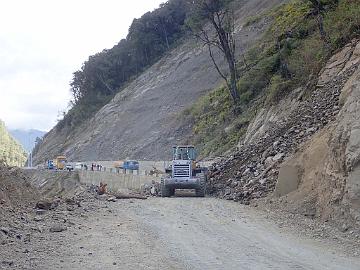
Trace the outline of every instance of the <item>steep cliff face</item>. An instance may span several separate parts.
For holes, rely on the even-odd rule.
[[[344,201],[348,203],[350,207],[350,213],[360,224],[360,68],[346,86],[343,91],[344,95],[349,95],[345,102],[344,107],[340,116],[340,122],[333,136],[332,144],[339,145],[341,150],[345,148],[345,166],[343,167],[345,171],[346,181]],[[338,142],[340,137],[340,143]],[[333,149],[339,149],[338,147]]]
[[[59,130],[55,127],[46,135],[42,144],[34,159],[36,163],[40,163],[59,154],[66,154],[70,160],[116,160],[120,158],[163,159],[168,157],[170,146],[174,144],[184,142],[191,131],[189,124],[178,119],[177,114],[192,104],[201,96],[208,92],[221,83],[221,79],[213,66],[206,49],[192,41],[187,41],[175,49],[132,82],[118,94],[89,121],[74,130]],[[239,53],[244,51],[260,38],[268,25],[263,21],[245,29],[241,28],[249,17],[260,13],[284,1],[278,0],[267,1],[253,0],[239,1],[239,8],[236,13],[236,37],[238,41]],[[225,67],[225,61],[217,54],[220,66]]]
[[[289,157],[280,168],[280,175],[284,167],[285,168],[293,167],[297,175],[287,174],[287,178],[279,179],[285,184],[291,182],[294,177],[298,177],[298,188],[287,195],[288,208],[298,209],[299,212],[309,215],[315,215],[325,220],[338,220],[345,229],[356,224],[360,224],[360,168],[359,164],[360,156],[360,84],[360,67],[358,67],[354,74],[349,78],[341,92],[340,100],[342,107],[335,121],[305,144],[297,153]],[[360,58],[356,59],[357,63]]]
[[[25,151],[21,145],[10,135],[6,128],[4,122],[0,121],[0,161],[5,163],[10,166],[22,166],[24,165],[27,158]]]

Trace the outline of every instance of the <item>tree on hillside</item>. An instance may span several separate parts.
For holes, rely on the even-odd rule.
[[[239,95],[236,82],[237,80],[237,73],[235,53],[236,47],[234,36],[234,15],[232,11],[229,7],[230,0],[194,0],[189,2],[192,7],[192,13],[188,20],[188,25],[196,37],[203,42],[203,43],[208,49],[210,57],[217,71],[225,81],[233,101],[236,104],[239,100]],[[227,62],[231,79],[228,79],[225,73],[220,68],[215,59],[213,51],[214,47],[221,51]]]
[[[32,151],[32,156],[35,156],[38,152],[43,141],[43,139],[39,137],[36,137],[35,141],[35,145]]]
[[[306,2],[310,5],[311,13],[311,15],[315,18],[319,30],[320,36],[323,41],[325,45],[325,47],[329,47],[330,40],[328,35],[324,28],[323,17],[322,13],[325,11],[327,6],[333,6],[338,4],[338,0],[302,0]]]
[[[188,10],[187,0],[169,0],[154,11],[146,13],[138,19],[134,19],[129,29],[128,35],[112,48],[103,51],[89,57],[78,71],[74,72],[72,81],[70,83],[70,89],[72,96],[68,113],[59,122],[57,126],[60,130],[65,127],[72,126],[77,126],[82,122],[91,117],[127,84],[166,53],[178,41],[186,34],[184,25]]]

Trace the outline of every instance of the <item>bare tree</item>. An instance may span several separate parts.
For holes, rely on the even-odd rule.
[[[325,9],[326,4],[327,5],[336,5],[338,2],[338,0],[333,0],[325,2],[322,0],[304,0],[304,1],[309,3],[310,5],[311,11],[311,15],[314,16],[315,20],[316,20],[320,35],[320,36],[323,41],[326,48],[329,48],[330,44],[329,36],[325,30],[323,21],[323,17],[322,13]]]
[[[187,22],[196,37],[203,42],[203,43],[208,49],[210,57],[217,71],[225,81],[233,101],[236,104],[239,100],[239,95],[236,83],[237,79],[237,73],[235,53],[236,49],[236,43],[234,37],[234,28],[235,22],[233,13],[227,5],[229,1],[223,0],[195,0],[190,2],[193,8],[193,13],[190,20]],[[228,79],[225,73],[220,68],[214,56],[213,48],[219,49],[227,61],[230,75],[230,79]]]

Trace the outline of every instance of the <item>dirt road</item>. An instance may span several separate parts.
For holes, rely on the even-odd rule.
[[[231,202],[212,198],[188,198],[150,198],[144,201],[132,200],[119,200],[115,202],[95,199],[84,203],[80,209],[62,212],[50,211],[38,222],[40,230],[31,236],[31,242],[25,245],[14,243],[0,247],[11,249],[0,253],[1,260],[7,254],[7,260],[13,260],[11,267],[1,264],[0,268],[9,269],[337,269],[360,269],[360,258],[346,257],[337,249],[309,239],[301,239],[283,231],[267,220],[254,209]],[[67,225],[67,231],[52,234],[48,229],[49,224],[59,222]]]

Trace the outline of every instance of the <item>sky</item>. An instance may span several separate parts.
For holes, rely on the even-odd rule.
[[[69,83],[72,78],[72,73],[81,68],[82,63],[87,60],[89,56],[101,51],[112,47],[127,35],[128,29],[133,19],[141,17],[141,15],[158,7],[164,0],[45,0],[0,0],[0,119],[4,121],[9,129],[36,129],[48,131],[55,125],[62,111],[66,111],[71,97]]]

